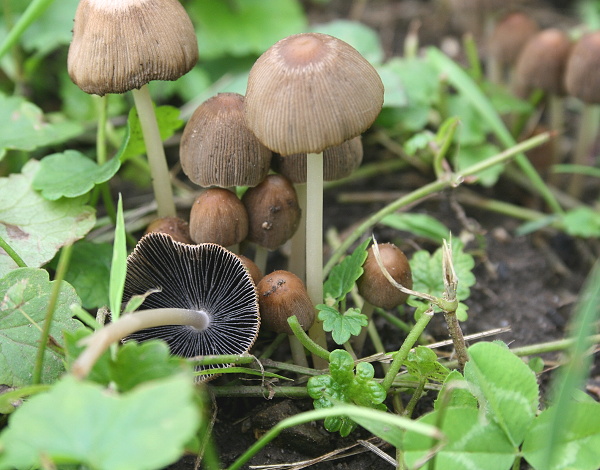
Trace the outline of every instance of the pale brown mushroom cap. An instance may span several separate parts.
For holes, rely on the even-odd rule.
[[[196,109],[183,131],[180,148],[180,159],[183,171],[191,181],[203,187],[214,186],[224,187],[241,186],[256,186],[268,175],[272,152],[261,143],[246,125],[244,117],[244,97],[236,93],[221,93],[207,100]]]
[[[359,135],[372,125],[383,105],[383,84],[376,70],[352,46],[332,36],[316,33],[304,33],[283,38],[260,56],[250,71],[245,101],[246,121],[248,126],[265,146],[282,155],[311,152],[317,153]]]
[[[189,233],[189,223],[179,217],[171,216],[166,216],[153,220],[146,228],[145,234],[156,232],[170,235],[175,241],[188,244],[192,244],[193,242]]]
[[[190,211],[190,236],[195,243],[214,243],[225,247],[235,245],[246,238],[248,231],[248,218],[246,210],[243,204],[234,193],[226,189],[218,188],[209,188],[201,193],[196,199]]]
[[[198,47],[194,28],[188,15],[178,0],[81,0],[77,8],[73,31],[73,38],[68,55],[68,72],[74,83],[87,93],[101,95],[109,93],[122,93],[139,88],[153,80],[176,80],[193,68],[198,59]]]
[[[494,57],[501,65],[514,65],[521,51],[529,39],[535,35],[538,31],[539,27],[535,21],[529,16],[522,12],[512,12],[505,16],[496,26],[490,37],[488,47],[490,55]]]
[[[596,104],[600,103],[600,31],[594,31],[586,34],[579,39],[572,49],[567,62],[565,76],[565,85],[568,94],[576,97],[588,104]]]
[[[363,156],[363,149],[361,136],[358,136],[339,145],[327,148],[323,152],[323,179],[326,181],[334,181],[348,176],[354,172],[361,164]],[[307,153],[286,156],[274,155],[271,164],[273,170],[285,176],[294,183],[306,183],[307,172]]]
[[[527,97],[535,88],[551,94],[565,95],[564,77],[566,64],[571,48],[571,41],[566,33],[556,28],[548,28],[534,35],[526,44],[518,58],[515,69],[516,91],[520,96]]]

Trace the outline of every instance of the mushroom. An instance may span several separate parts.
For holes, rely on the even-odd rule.
[[[246,238],[248,231],[248,216],[244,205],[233,192],[222,188],[209,188],[201,193],[195,200],[190,213],[190,236],[195,243],[215,243],[227,247],[236,245]]]
[[[256,287],[247,269],[238,257],[221,246],[214,244],[189,245],[174,241],[168,234],[150,233],[142,238],[127,259],[127,272],[123,298],[125,302],[137,295],[145,295],[141,311],[123,315],[116,321],[99,330],[86,340],[88,347],[76,361],[72,369],[77,376],[86,376],[95,361],[109,345],[119,340],[143,342],[152,339],[162,339],[168,344],[172,354],[188,358],[209,355],[229,355],[244,354],[251,348],[258,334],[260,321]],[[195,367],[197,371],[217,369],[209,375],[198,375],[195,381],[200,382],[215,377],[218,369],[227,366],[222,364]]]
[[[162,217],[157,219],[156,219],[149,224],[146,229],[145,234],[153,232],[158,232],[168,234],[176,241],[183,243],[192,244],[193,240],[190,238],[189,223],[178,217]]]
[[[198,48],[194,28],[185,10],[178,0],[81,0],[76,11],[73,33],[73,39],[68,52],[68,72],[74,83],[87,93],[103,96],[109,93],[124,93],[131,90],[141,125],[152,175],[154,193],[157,201],[159,216],[175,216],[175,208],[164,150],[147,85],[151,80],[175,80],[192,69],[198,59]]]
[[[386,309],[394,308],[407,301],[408,294],[399,290],[388,281],[378,264],[374,252],[373,245],[367,250],[367,257],[363,265],[363,273],[357,281],[357,287],[360,295],[364,298],[365,302],[361,312],[366,315],[371,322],[374,307]],[[392,243],[378,244],[380,256],[382,263],[393,279],[407,289],[412,289],[413,281],[409,262],[402,250]],[[355,339],[353,345],[357,353],[361,351],[365,341],[367,329],[365,329]]]
[[[262,144],[246,126],[244,118],[244,97],[236,93],[221,93],[203,102],[195,111],[183,131],[180,148],[180,159],[183,171],[191,181],[203,187],[216,186],[224,188],[235,186],[255,186],[265,179],[269,170],[272,152]]]
[[[352,46],[332,36],[316,33],[305,33],[287,37],[276,43],[258,58],[249,74],[245,103],[245,115],[247,125],[265,146],[283,156],[299,153],[307,153],[306,220],[306,281],[309,294],[314,304],[322,302],[323,263],[322,242],[323,170],[322,151],[329,147],[340,144],[360,134],[369,128],[379,113],[383,104],[383,84],[376,70]],[[325,346],[325,335],[320,322],[316,322],[310,332],[311,336],[320,346]]]
[[[261,315],[261,326],[268,330],[281,334],[288,334],[290,341],[290,345],[295,363],[306,367],[307,363],[304,348],[294,335],[287,321],[288,318],[295,315],[302,328],[307,331],[315,320],[315,310],[311,300],[301,279],[293,273],[283,270],[277,270],[263,277],[257,286],[259,303]]]
[[[261,270],[265,271],[266,266],[267,250],[274,250],[289,240],[296,231],[300,221],[301,214],[296,193],[293,184],[283,175],[272,174],[266,177],[264,181],[244,193],[241,200],[245,207],[248,214],[248,231],[247,240],[256,244],[256,262]]]
[[[579,120],[579,128],[572,163],[580,165],[586,164],[593,143],[597,135],[598,124],[600,119],[599,114],[600,108],[596,105],[600,104],[600,74],[598,64],[598,58],[600,54],[600,31],[595,31],[583,35],[574,45],[567,61],[565,76],[565,85],[568,94],[577,98],[583,102],[583,111]],[[583,189],[582,181],[583,175],[575,173],[571,177],[567,191],[574,197],[579,197]]]

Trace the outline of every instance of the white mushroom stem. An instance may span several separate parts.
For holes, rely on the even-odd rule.
[[[143,135],[146,148],[147,156],[150,167],[154,194],[157,204],[158,217],[176,216],[176,212],[168,167],[163,145],[152,101],[149,92],[148,85],[144,85],[139,90],[133,89],[132,92]]]
[[[307,291],[314,306],[323,302],[323,185],[323,154],[307,153],[307,181],[306,242],[306,279]],[[309,337],[320,346],[326,349],[326,336],[321,322],[317,317],[309,331]],[[316,368],[328,367],[325,360],[313,355],[313,363]]]
[[[137,331],[152,327],[172,325],[187,325],[203,331],[210,325],[210,317],[205,311],[176,308],[161,308],[157,309],[142,310],[123,315],[116,321],[105,326],[89,336],[81,340],[80,344],[88,346],[74,362],[71,371],[78,378],[83,378],[87,376],[98,359],[110,346]]]

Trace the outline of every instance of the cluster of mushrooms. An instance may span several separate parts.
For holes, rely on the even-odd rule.
[[[179,0],[81,0],[77,10],[67,66],[72,80],[87,93],[102,95],[132,91],[144,137],[151,169],[159,216],[128,258],[124,302],[138,295],[145,296],[140,312],[124,316],[100,330],[74,366],[74,372],[85,376],[96,356],[115,339],[144,341],[155,337],[167,341],[173,353],[185,357],[247,353],[257,337],[260,324],[275,331],[292,335],[286,318],[295,314],[305,331],[315,323],[315,305],[322,302],[322,203],[323,181],[345,177],[360,165],[363,151],[360,136],[374,121],[383,105],[383,85],[376,71],[351,45],[331,36],[314,33],[297,34],[278,41],[258,59],[250,71],[246,95],[223,93],[210,98],[198,107],[184,129],[179,150],[182,169],[192,182],[203,188],[194,202],[188,222],[176,216],[168,170],[147,85],[150,80],[175,80],[190,70],[198,60],[198,47],[193,25]],[[279,270],[264,276],[266,254],[293,238],[289,271]],[[257,263],[237,253],[241,243],[253,245]],[[309,329],[314,341],[325,347],[325,334],[320,324]],[[214,365],[199,369],[198,382],[214,376]],[[411,288],[411,277],[403,274],[397,279]],[[295,357],[305,357],[305,352],[291,345]],[[385,279],[384,287],[398,293]],[[240,199],[235,188],[246,189]],[[382,290],[380,285],[374,288],[378,296]]]

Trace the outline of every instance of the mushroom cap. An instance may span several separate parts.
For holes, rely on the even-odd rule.
[[[518,58],[515,69],[515,73],[517,93],[521,96],[526,97],[535,89],[540,89],[545,92],[557,95],[565,95],[564,76],[565,68],[571,47],[571,41],[566,33],[556,28],[548,28],[534,35],[525,45]]]
[[[141,342],[152,339],[162,339],[168,344],[172,354],[184,357],[225,354],[243,354],[251,348],[258,334],[260,323],[259,310],[255,285],[247,269],[237,256],[219,245],[211,244],[190,245],[177,242],[167,235],[160,233],[150,233],[142,238],[127,259],[127,272],[123,297],[125,302],[135,295],[142,295],[151,291],[142,304],[143,309],[162,308],[180,308],[205,311],[210,317],[209,326],[203,332],[192,326],[175,325],[147,328],[132,334],[125,339]],[[195,370],[226,368],[226,364],[197,366]],[[208,376],[198,376],[196,381],[204,381]]]
[[[153,80],[176,80],[193,68],[198,59],[198,46],[194,28],[188,15],[178,0],[81,0],[76,11],[73,33],[73,39],[68,52],[68,72],[74,83],[87,93],[101,95],[109,93],[122,93],[141,87]]]
[[[245,103],[246,123],[265,146],[282,155],[298,153],[318,153],[329,147],[337,145],[364,132],[373,122],[382,108],[384,88],[381,79],[372,65],[347,43],[331,36],[318,33],[304,33],[287,37],[276,43],[258,58],[249,74]]]
[[[224,246],[231,246],[239,243],[246,238],[248,231],[248,216],[244,205],[233,192],[222,188],[209,188],[201,193],[196,199],[190,211],[190,236],[195,243],[214,243]]]
[[[224,187],[241,186],[256,186],[268,175],[272,152],[258,141],[255,135],[247,128],[244,117],[244,97],[236,93],[221,93],[203,102],[195,111],[183,131],[180,148],[180,159],[183,171],[191,181],[203,187],[214,186]]]
[[[308,330],[313,324],[315,316],[315,310],[303,282],[293,273],[283,270],[277,270],[263,277],[257,286],[262,326],[271,331],[292,335],[293,333],[286,320],[295,314],[304,331]]]
[[[499,63],[505,65],[514,65],[521,51],[529,39],[538,32],[539,27],[535,21],[528,15],[522,12],[516,11],[508,14],[502,19],[498,23],[492,32],[488,46],[490,55],[496,58]]]
[[[191,244],[193,243],[189,233],[189,223],[179,217],[171,216],[167,216],[165,217],[161,217],[152,221],[146,228],[145,234],[155,232],[165,233],[171,236],[176,241],[183,243]]]
[[[350,175],[360,166],[363,156],[363,149],[361,136],[358,136],[342,143],[342,144],[327,148],[323,152],[323,179],[326,181],[334,181]],[[271,163],[273,170],[285,176],[294,183],[306,183],[307,175],[307,153],[284,156],[278,155],[274,155]]]
[[[595,31],[583,35],[575,44],[572,49],[567,62],[565,74],[565,85],[568,94],[576,97],[586,103],[593,104],[600,104],[600,31]]]
[[[367,259],[363,265],[364,272],[357,281],[358,291],[363,298],[375,306],[385,309],[391,309],[407,301],[408,295],[404,293],[391,284],[381,271],[373,252],[373,247],[371,246],[368,251]],[[412,278],[412,274],[409,262],[404,253],[398,247],[391,243],[379,244],[379,250],[383,264],[392,277],[396,281],[406,288],[412,289],[413,282]]]
[[[255,187],[247,190],[242,197],[242,202],[246,208],[248,216],[249,226],[247,238],[248,240],[268,249],[273,250],[282,245],[294,235],[300,223],[301,213],[295,189],[290,181],[283,175],[271,174],[264,181]]]

